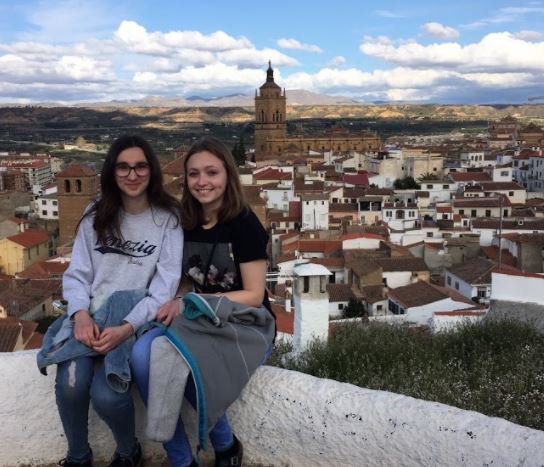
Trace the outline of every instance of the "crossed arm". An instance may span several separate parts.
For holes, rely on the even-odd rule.
[[[264,297],[266,278],[266,260],[263,259],[239,264],[244,288],[240,290],[216,294],[228,297],[232,301],[256,307],[261,305]],[[191,290],[192,286],[189,280],[184,277],[176,295],[177,298],[167,303],[160,308],[157,314],[157,320],[162,321],[165,325],[169,325],[175,317],[181,313],[183,304],[180,299],[183,295]]]

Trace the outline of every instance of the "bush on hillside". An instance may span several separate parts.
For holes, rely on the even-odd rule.
[[[440,402],[468,410],[474,410],[490,416],[497,416],[528,427],[544,430],[544,336],[538,334],[531,326],[512,321],[499,321],[485,320],[480,323],[467,324],[455,331],[433,335],[423,331],[402,326],[377,323],[349,323],[336,326],[327,343],[316,341],[297,357],[290,354],[291,346],[284,344],[277,347],[269,362],[277,366],[368,388],[399,393],[421,399]]]

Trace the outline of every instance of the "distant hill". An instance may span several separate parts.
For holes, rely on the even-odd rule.
[[[117,100],[106,102],[91,103],[82,105],[80,104],[73,106],[95,108],[108,107],[252,107],[254,104],[254,95],[233,94],[226,96],[210,98],[206,98],[198,96],[192,96],[185,98],[176,98],[156,96],[149,96],[136,100]],[[362,102],[343,96],[331,96],[298,89],[296,90],[286,90],[289,105],[295,106],[302,105],[358,105]]]
[[[153,98],[146,98],[145,103],[141,101],[126,103],[126,102],[96,106],[72,107],[54,107],[34,106],[0,107],[0,127],[42,127],[54,129],[69,128],[103,128],[129,126],[144,126],[149,128],[174,129],[189,123],[214,123],[223,122],[244,123],[254,121],[254,109],[252,105],[230,106],[219,106],[216,99],[206,101],[208,105],[195,105],[201,98],[193,98],[190,105],[184,104],[165,106],[163,101],[157,101]],[[342,105],[289,105],[287,111],[287,120],[308,119],[322,119],[413,120],[482,121],[497,120],[509,115],[516,117],[523,123],[533,121],[539,125],[544,125],[544,104],[499,106],[479,105],[370,105],[346,103]],[[235,103],[240,96],[230,96],[220,99],[231,99]],[[303,102],[304,94],[302,94],[299,102]],[[287,90],[289,101],[291,96]]]

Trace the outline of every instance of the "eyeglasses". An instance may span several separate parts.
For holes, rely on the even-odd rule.
[[[128,163],[119,163],[115,165],[115,172],[117,176],[124,177],[128,177],[133,169],[137,176],[142,177],[149,175],[150,169],[150,165],[146,162],[141,162],[131,167]]]

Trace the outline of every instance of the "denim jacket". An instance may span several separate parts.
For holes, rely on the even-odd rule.
[[[47,366],[86,356],[97,356],[101,355],[86,345],[76,340],[73,334],[74,323],[65,314],[60,317],[50,326],[45,335],[42,347],[37,356],[37,363],[41,372],[45,375]],[[107,327],[122,325],[123,320],[139,301],[147,295],[147,289],[116,291],[93,314],[93,318],[101,331]],[[122,393],[129,389],[131,378],[129,360],[132,347],[135,341],[134,334],[105,355],[104,362],[107,382],[114,391]]]

